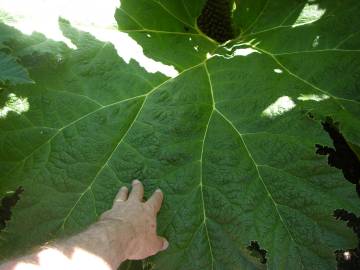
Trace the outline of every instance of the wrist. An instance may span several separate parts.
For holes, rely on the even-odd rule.
[[[104,236],[107,244],[108,260],[112,262],[112,264],[116,266],[115,269],[124,261],[130,257],[131,248],[131,244],[135,236],[135,232],[132,225],[129,223],[121,220],[115,219],[107,219],[99,221],[92,226],[98,228]]]
[[[101,220],[90,226],[86,231],[85,231],[66,240],[50,246],[54,247],[59,250],[72,260],[76,258],[81,260],[81,256],[85,256],[85,253],[95,258],[94,260],[102,261],[108,268],[98,268],[101,269],[109,269],[114,270],[118,269],[119,265],[128,258],[128,254],[127,250],[128,244],[131,240],[132,237],[131,228],[124,223],[124,225],[121,221],[111,220]]]

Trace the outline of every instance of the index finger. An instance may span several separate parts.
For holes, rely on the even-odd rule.
[[[146,203],[147,204],[151,206],[155,211],[155,213],[158,213],[161,207],[163,200],[163,194],[161,190],[159,189],[157,189],[149,199]]]
[[[126,201],[128,197],[128,188],[126,186],[122,186],[115,198],[113,203],[116,204],[114,203],[122,202]]]

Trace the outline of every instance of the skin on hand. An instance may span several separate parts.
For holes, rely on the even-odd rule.
[[[157,235],[156,228],[156,217],[163,200],[163,194],[158,188],[147,202],[143,202],[143,195],[144,191],[143,186],[139,180],[133,180],[132,189],[130,195],[126,187],[121,188],[114,201],[112,208],[101,215],[100,220],[92,225],[85,231],[67,239],[45,246],[39,251],[30,255],[11,261],[0,266],[0,270],[33,270],[78,269],[101,270],[115,270],[125,259],[143,259],[167,248],[169,244],[167,240]]]
[[[99,223],[109,223],[113,226],[123,227],[126,223],[129,229],[129,233],[131,236],[127,246],[125,257],[126,259],[137,260],[146,258],[166,249],[169,244],[166,239],[157,235],[157,228],[156,217],[161,207],[163,199],[163,192],[158,188],[147,201],[143,202],[144,189],[142,183],[135,179],[132,184],[132,190],[129,195],[128,187],[122,187],[115,198],[112,208],[101,215]],[[110,241],[117,242],[116,235],[108,236]]]

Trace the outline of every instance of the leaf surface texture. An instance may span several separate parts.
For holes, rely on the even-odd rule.
[[[0,193],[21,185],[25,190],[5,231],[1,233],[0,255],[6,257],[54,238],[76,233],[95,221],[102,212],[108,209],[119,187],[128,184],[135,178],[142,179],[148,196],[158,186],[165,192],[165,201],[159,216],[159,232],[170,240],[169,250],[150,259],[152,269],[225,269],[295,269],[336,269],[334,250],[355,245],[354,235],[343,224],[332,217],[333,210],[344,208],[359,215],[359,201],[354,187],[345,180],[341,171],[329,166],[325,157],[316,154],[315,144],[332,145],[332,141],[320,124],[327,116],[339,123],[339,129],[351,145],[360,146],[360,35],[360,3],[356,1],[239,1],[233,17],[242,35],[224,45],[219,45],[198,31],[196,21],[205,1],[123,0],[115,15],[120,31],[126,32],[142,46],[147,56],[175,67],[180,72],[176,78],[168,78],[158,73],[148,73],[133,60],[128,65],[118,56],[113,46],[75,29],[64,20],[60,22],[64,34],[78,47],[74,51],[60,44],[54,44],[39,36],[25,37],[10,41],[13,54],[19,56],[35,83],[10,87],[5,90],[28,98],[30,109],[21,115],[11,113],[4,119],[0,119]],[[262,265],[246,248],[252,241],[257,241],[267,252],[267,265]],[[138,264],[127,263],[127,269],[137,269]],[[0,40],[7,45],[10,38],[5,35]]]

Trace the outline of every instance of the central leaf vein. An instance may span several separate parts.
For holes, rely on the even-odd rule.
[[[206,63],[204,63],[204,67],[208,80],[210,92],[212,100],[212,105],[211,112],[209,116],[208,122],[207,122],[202,143],[200,159],[200,184],[199,182],[201,197],[203,213],[203,222],[207,239],[209,247],[211,258],[211,269],[215,268],[214,267],[214,259],[212,247],[208,229],[207,227],[206,218],[207,220],[206,213],[204,196],[203,185],[203,159],[204,147],[207,134],[210,122],[214,111],[215,105],[213,92],[211,80],[210,75],[207,68]]]

